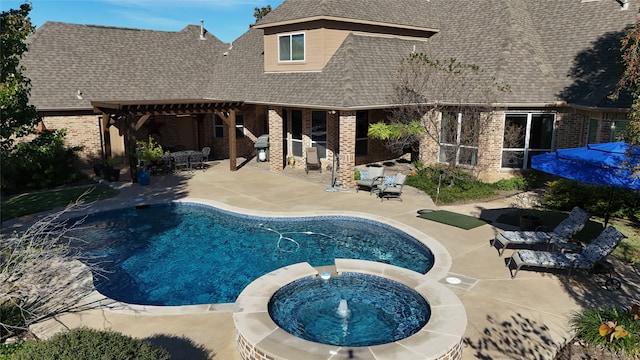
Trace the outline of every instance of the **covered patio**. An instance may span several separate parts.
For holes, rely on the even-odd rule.
[[[204,127],[204,117],[209,114],[214,114],[223,120],[227,128],[228,134],[229,167],[230,171],[237,171],[236,122],[236,113],[244,104],[240,101],[225,101],[201,99],[180,99],[176,100],[162,100],[92,101],[91,104],[96,112],[102,113],[101,130],[101,141],[105,158],[111,155],[112,132],[108,129],[113,125],[118,129],[120,136],[124,136],[125,156],[128,160],[130,177],[132,182],[137,183],[136,169],[137,161],[134,156],[137,140],[147,140],[137,138],[136,133],[154,116],[195,117],[197,124],[196,132],[198,149],[204,147],[206,143]]]

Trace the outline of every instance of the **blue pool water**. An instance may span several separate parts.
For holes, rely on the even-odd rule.
[[[426,246],[407,234],[384,224],[352,217],[332,216],[278,219],[242,215],[220,210],[210,206],[180,203],[152,206],[144,208],[113,211],[90,216],[73,234],[83,240],[74,243],[90,260],[105,270],[102,274],[93,276],[97,291],[113,299],[131,304],[154,305],[186,305],[234,302],[242,289],[257,278],[278,268],[296,263],[307,262],[313,266],[332,265],[335,258],[349,258],[383,262],[425,273],[433,266],[433,255]]]
[[[428,321],[431,314],[430,307],[426,301],[419,293],[403,284],[382,277],[365,274],[347,272],[327,280],[314,277],[307,277],[292,282],[279,289],[269,301],[268,310],[271,317],[281,328],[293,335],[310,341],[339,346],[370,346],[388,343],[403,339],[418,332]]]

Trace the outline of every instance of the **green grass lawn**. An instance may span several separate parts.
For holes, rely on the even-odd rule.
[[[26,215],[54,209],[64,207],[74,202],[87,191],[90,191],[82,198],[86,202],[109,198],[116,195],[119,191],[107,185],[100,184],[95,185],[62,189],[56,190],[21,194],[3,198],[0,202],[0,218],[3,221]]]
[[[613,254],[633,264],[637,267],[640,267],[640,230],[630,222],[614,219],[610,219],[609,224],[614,226],[622,233],[627,236],[614,251]],[[541,210],[533,209],[527,211],[543,219],[542,220],[545,231],[551,231],[563,220],[568,216],[568,212],[563,212],[552,210]],[[602,219],[595,218],[591,218],[582,230],[577,234],[575,238],[585,244],[597,237],[604,228]],[[500,216],[496,221],[502,223],[515,226],[519,226],[519,217],[522,212],[514,211]]]

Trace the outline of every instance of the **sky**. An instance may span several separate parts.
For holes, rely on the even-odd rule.
[[[281,4],[283,0],[31,0],[32,8],[30,15],[32,23],[38,28],[48,21],[133,28],[168,31],[179,31],[188,25],[200,25],[200,19],[204,20],[204,27],[212,34],[224,42],[232,42],[248,30],[249,24],[255,23],[254,8],[269,5],[274,8]],[[18,9],[25,0],[0,0],[0,8],[3,12],[12,9]]]

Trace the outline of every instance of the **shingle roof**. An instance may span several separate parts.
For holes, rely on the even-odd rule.
[[[32,81],[31,102],[40,109],[91,109],[90,100],[101,100],[140,99],[140,100],[202,98],[203,91],[214,68],[211,58],[211,54],[220,52],[227,47],[220,40],[206,33],[206,40],[200,40],[200,26],[188,26],[179,32],[167,32],[51,22],[46,22],[29,40],[29,51],[25,54],[22,63],[27,69],[26,74]],[[76,98],[79,90],[82,94],[82,99]]]
[[[370,0],[363,6],[361,0],[288,0],[266,16],[261,24],[319,15],[383,22],[399,22],[411,26],[437,27],[440,31],[424,42],[350,34],[321,72],[279,73],[264,73],[263,30],[254,27],[233,43],[233,49],[210,36],[207,41],[199,41],[199,26],[191,26],[178,33],[51,23],[45,24],[33,37],[30,53],[23,59],[33,86],[31,101],[40,108],[69,108],[87,106],[91,100],[203,98],[334,108],[357,108],[389,105],[392,96],[390,80],[401,59],[415,49],[435,59],[455,58],[462,62],[479,65],[485,72],[510,85],[511,89],[500,101],[512,104],[550,104],[563,100],[586,106],[615,106],[607,98],[617,79],[615,52],[625,28],[636,22],[639,0],[630,0],[629,9],[622,12],[619,4],[612,0],[583,2],[575,0]],[[83,100],[76,100],[77,89],[85,95]],[[402,21],[400,9],[407,16]]]
[[[433,5],[427,0],[397,0],[393,1],[385,0],[285,0],[282,4],[265,16],[258,24],[260,26],[282,22],[319,17],[341,18],[369,22],[383,23],[423,28],[434,28],[437,19],[435,15]]]

